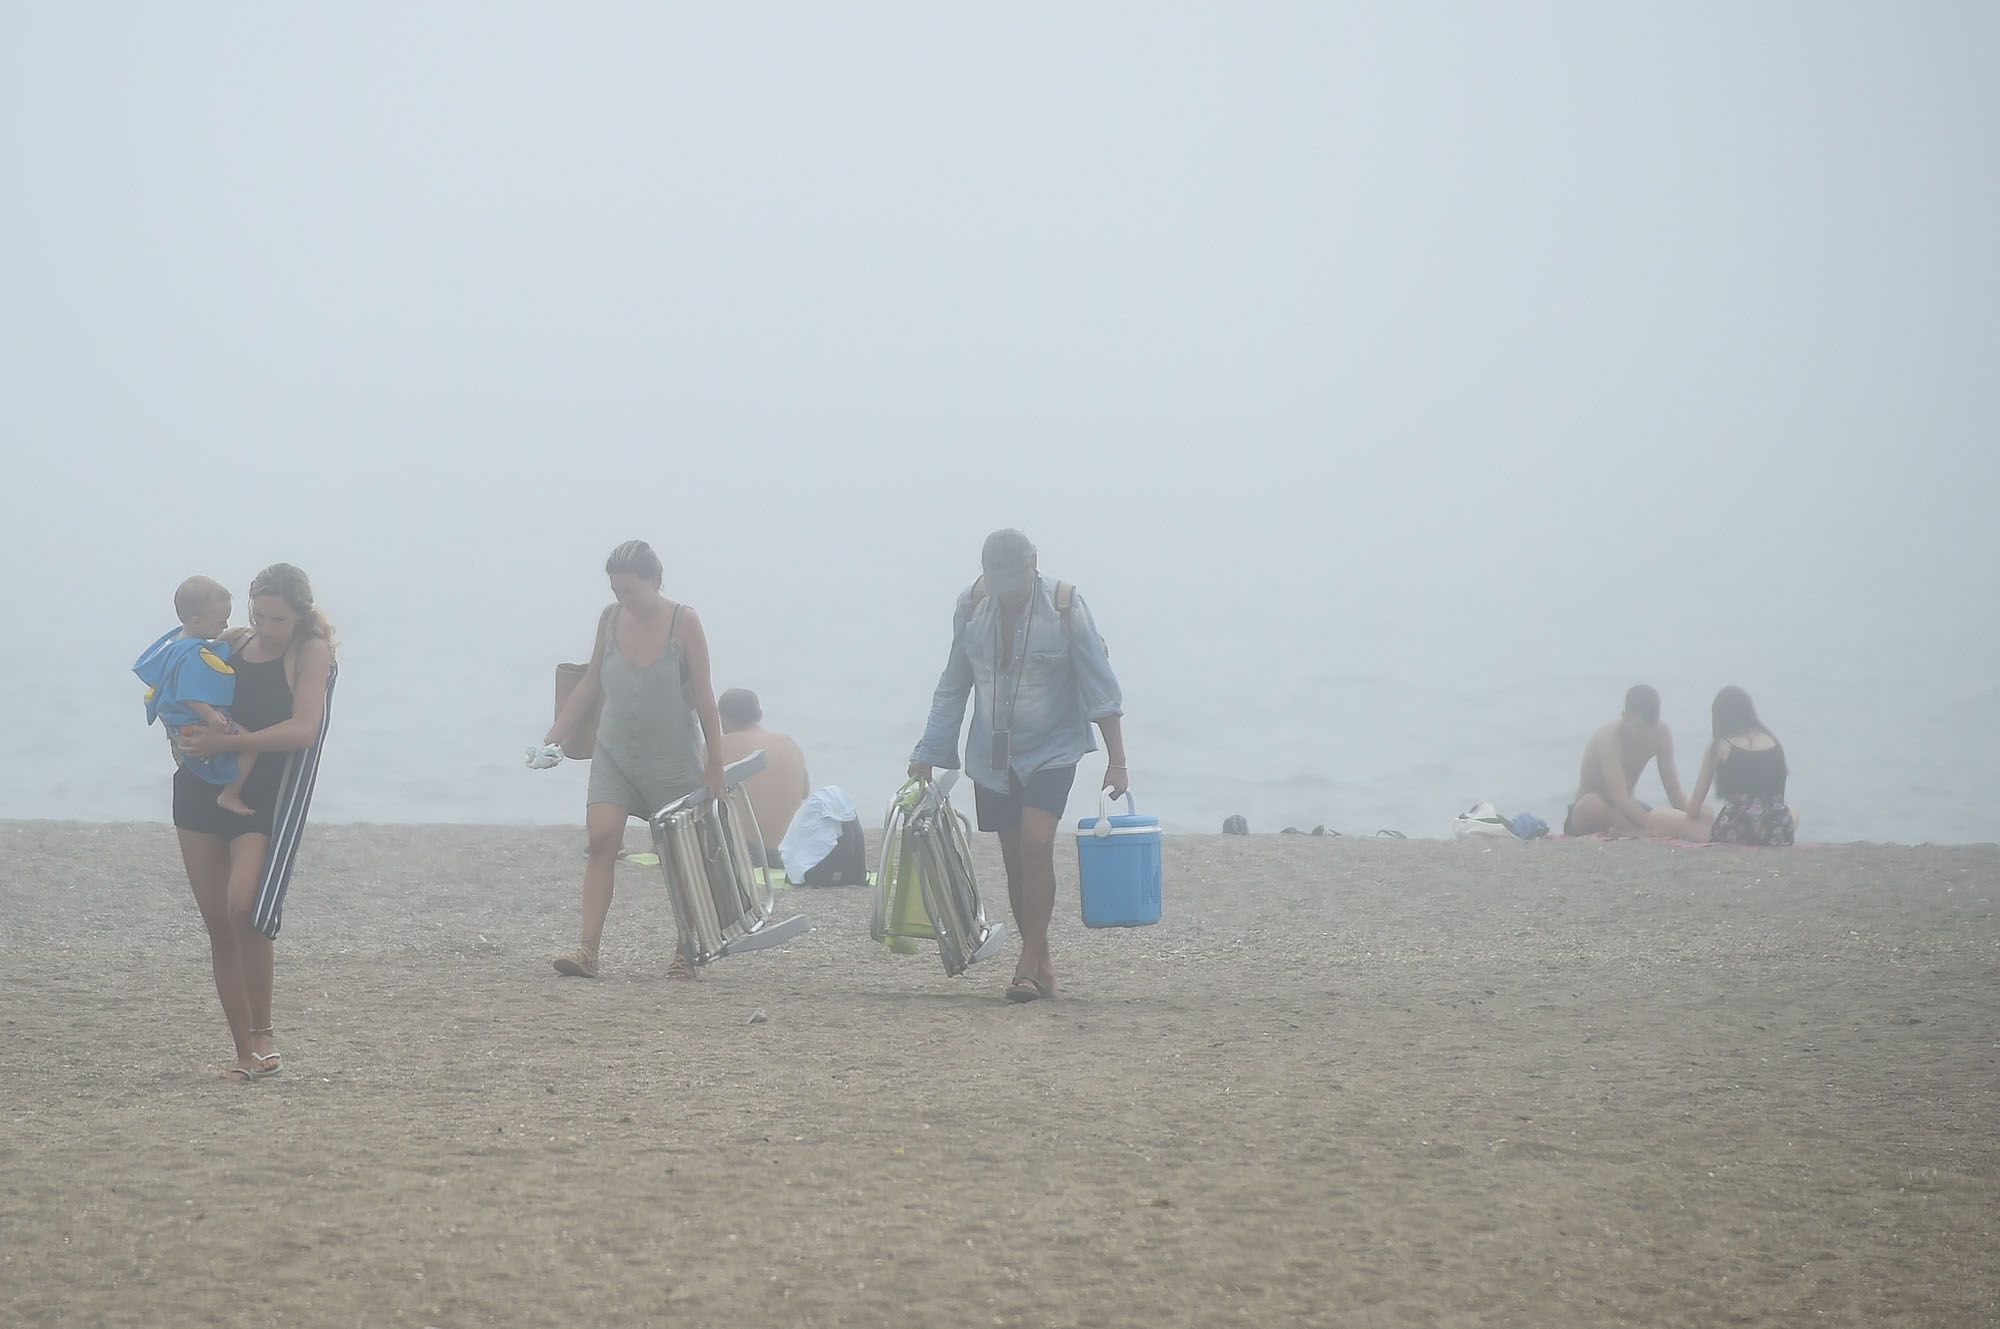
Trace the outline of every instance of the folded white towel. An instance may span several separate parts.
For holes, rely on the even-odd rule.
[[[556,767],[563,759],[562,749],[553,743],[543,745],[529,745],[526,750],[527,754],[527,766],[531,769],[541,770]]]

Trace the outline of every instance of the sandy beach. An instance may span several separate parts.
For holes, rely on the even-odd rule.
[[[1022,1008],[998,1000],[1011,959],[947,981],[933,952],[897,957],[868,942],[863,891],[788,892],[815,930],[785,949],[721,962],[696,986],[665,981],[672,922],[653,870],[623,866],[601,982],[557,979],[546,957],[574,939],[580,829],[322,826],[310,832],[279,947],[280,1078],[247,1087],[214,1078],[229,1056],[170,827],[8,822],[0,835],[0,1322],[9,1325],[710,1325],[1973,1326],[2000,1323],[2000,847],[1741,850],[1635,844],[1177,838],[1167,846],[1167,920],[1150,930],[1087,933],[1077,921],[1073,853],[1064,845],[1056,943],[1068,994]],[[981,879],[1002,896],[989,836]]]

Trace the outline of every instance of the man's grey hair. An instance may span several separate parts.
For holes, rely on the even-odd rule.
[[[997,574],[1024,572],[1035,563],[1037,551],[1035,546],[1024,533],[1016,529],[1009,528],[995,531],[986,538],[982,549],[981,562],[984,569]]]

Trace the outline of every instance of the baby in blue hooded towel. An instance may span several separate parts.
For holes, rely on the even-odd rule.
[[[211,577],[190,577],[177,588],[174,599],[181,626],[166,633],[141,654],[133,670],[149,688],[145,698],[147,722],[161,721],[172,735],[186,725],[210,725],[234,733],[236,727],[224,709],[234,701],[234,670],[228,660],[232,648],[218,639],[227,627],[232,605],[230,593]],[[254,764],[255,754],[220,753],[204,758],[180,757],[176,759],[207,783],[225,786],[215,802],[220,809],[248,817],[254,811],[242,800],[242,787]]]

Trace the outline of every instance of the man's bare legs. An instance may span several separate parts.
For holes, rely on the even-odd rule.
[[[240,933],[230,912],[231,845],[221,837],[180,828],[177,833],[190,886],[209,937],[213,977],[217,994],[230,1030],[235,1052],[235,1063],[226,1073],[245,1077],[261,1073],[262,1067],[255,1057],[249,1032],[253,1027],[248,986],[245,981]],[[268,976],[264,988],[267,1013],[270,989]]]
[[[1020,828],[998,833],[1006,872],[1011,912],[1022,937],[1022,949],[1015,976],[1034,978],[1053,994],[1057,988],[1047,939],[1055,897],[1054,845],[1060,822],[1058,815],[1030,807],[1023,809]]]
[[[1707,841],[1713,814],[1692,818],[1673,807],[1648,810],[1643,825],[1635,826],[1617,812],[1602,796],[1593,793],[1585,795],[1577,801],[1569,815],[1567,833],[1572,836],[1607,834],[1619,836]]]
[[[1575,837],[1619,831],[1621,823],[1609,802],[1596,793],[1590,793],[1579,798],[1569,812],[1565,827],[1565,834]]]

